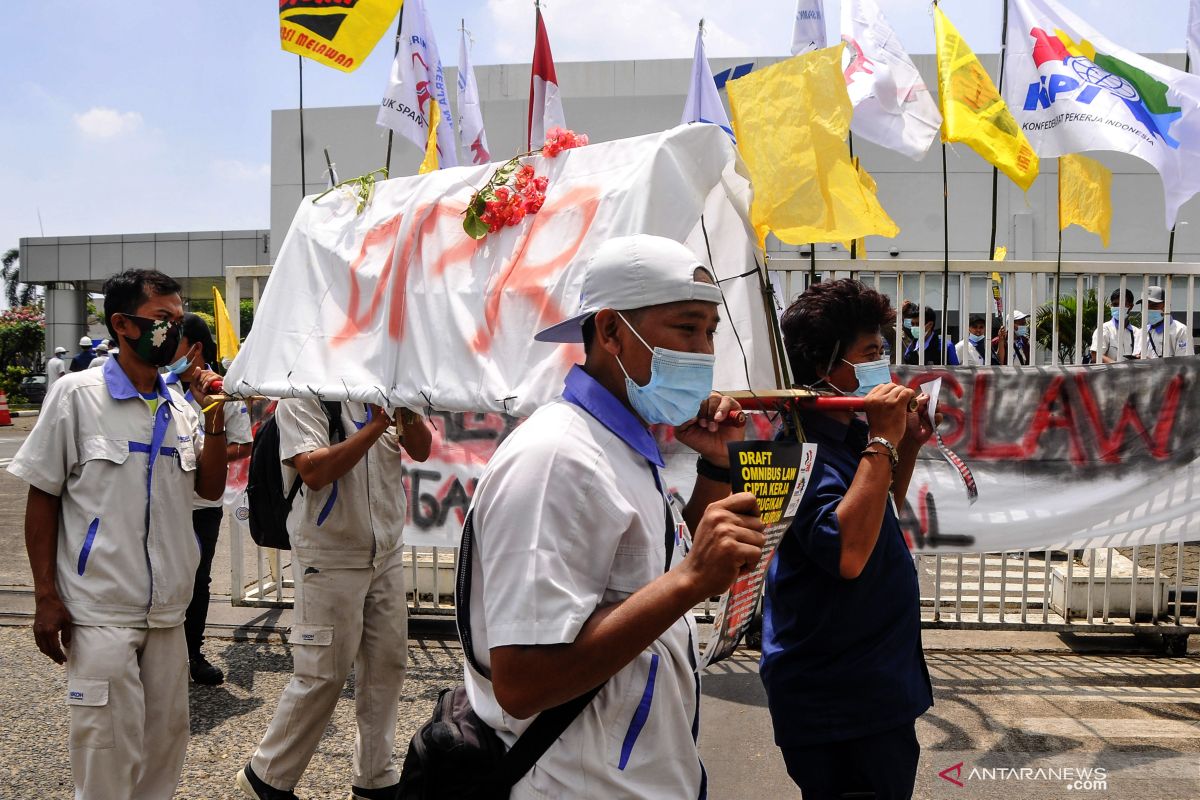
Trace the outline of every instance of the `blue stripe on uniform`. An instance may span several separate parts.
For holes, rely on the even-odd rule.
[[[97,533],[100,520],[96,517],[89,526],[78,560],[77,567],[77,572],[81,577],[84,573],[87,561]]]
[[[652,654],[646,686],[642,697],[630,723],[630,725],[623,743],[618,768],[623,771],[626,767],[633,748],[648,718],[652,702],[656,675],[659,659],[659,654]]]
[[[318,527],[322,526],[327,519],[333,508],[338,496],[338,486],[337,481],[333,481],[332,488],[330,496],[326,502],[319,515],[316,523]]]

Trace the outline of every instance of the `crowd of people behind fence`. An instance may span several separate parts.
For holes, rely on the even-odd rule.
[[[456,604],[465,660],[463,685],[444,692],[430,722],[411,741],[402,775],[394,758],[397,711],[407,663],[407,607],[401,543],[408,506],[401,463],[430,457],[431,434],[419,413],[357,402],[299,398],[279,400],[272,421],[253,437],[244,404],[220,401],[215,343],[202,318],[184,312],[179,283],[156,270],[132,270],[113,276],[104,285],[104,318],[111,338],[97,347],[84,336],[74,357],[60,346],[47,364],[48,393],[35,426],[8,469],[29,484],[25,535],[37,600],[33,633],[39,650],[65,668],[71,763],[77,799],[170,798],[178,785],[188,741],[188,681],[218,685],[224,676],[201,650],[228,463],[251,456],[251,473],[270,477],[250,499],[278,518],[300,584],[289,641],[295,669],[258,744],[231,780],[251,799],[293,798],[353,670],[357,731],[349,781],[352,797],[364,800],[468,796],[557,797],[706,797],[708,778],[698,750],[700,687],[693,606],[720,593],[757,564],[765,541],[753,494],[732,494],[727,445],[744,437],[745,416],[736,402],[711,390],[722,295],[712,276],[684,245],[640,234],[608,240],[590,256],[576,313],[535,335],[539,341],[582,344],[586,359],[568,372],[559,398],[532,415],[501,443],[475,490],[463,533]],[[961,341],[946,339],[936,310],[905,301],[898,316],[887,296],[849,279],[815,284],[789,306],[781,320],[785,352],[797,385],[864,398],[866,414],[806,411],[799,421],[819,450],[810,486],[769,567],[765,591],[761,673],[781,758],[806,799],[872,791],[879,798],[911,796],[920,749],[914,723],[934,702],[921,644],[918,583],[890,496],[904,496],[919,450],[934,432],[921,397],[891,381],[891,363],[974,366],[1030,362],[1033,319],[1017,309],[1005,320],[971,313]],[[1132,292],[1110,296],[1111,317],[1091,338],[1093,364],[1193,353],[1188,327],[1163,316],[1163,292],[1151,286],[1139,327]],[[676,440],[698,452],[695,484],[685,506],[666,493],[652,425],[673,426]],[[456,750],[431,733],[436,722],[463,733]]]

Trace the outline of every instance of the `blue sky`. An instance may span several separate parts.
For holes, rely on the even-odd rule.
[[[42,0],[5,4],[5,44],[0,59],[0,249],[16,246],[19,237],[39,235],[39,211],[46,236],[268,227],[270,110],[296,105],[297,57],[279,51],[276,4],[268,0],[128,0],[118,3],[83,0]],[[691,57],[697,19],[705,17],[710,57],[784,55],[789,50],[794,0],[545,0],[544,11],[556,61]],[[473,31],[475,64],[514,63],[530,58],[533,15],[531,0],[426,0],[444,62],[455,62],[460,19]],[[1181,51],[1187,15],[1187,0],[1136,0],[1137,16],[1128,14],[1134,0],[1061,0],[1121,44],[1143,52]],[[386,83],[392,49],[386,41],[350,76],[306,61],[305,106],[374,104]],[[945,0],[942,5],[977,52],[996,52],[1000,38],[1000,0]],[[928,0],[876,0],[911,53],[933,52],[933,39]],[[833,40],[840,0],[825,0]]]

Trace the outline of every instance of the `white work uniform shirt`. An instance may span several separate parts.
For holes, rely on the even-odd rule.
[[[510,747],[533,720],[511,718],[497,703],[490,679],[490,648],[511,645],[549,645],[572,642],[598,606],[620,602],[663,574],[666,567],[668,527],[665,502],[651,460],[662,463],[652,435],[615,397],[576,366],[567,379],[566,396],[538,410],[509,436],[491,459],[475,493],[472,513],[475,536],[469,621],[474,654],[486,676],[465,665],[465,681],[472,708]],[[701,798],[706,783],[697,748],[699,685],[695,625],[687,613],[612,678],[512,791],[512,798]],[[673,562],[682,522],[676,514],[671,526]]]
[[[390,425],[346,475],[321,490],[311,491],[302,484],[288,520],[288,529],[293,551],[303,565],[318,568],[354,568],[369,567],[402,546],[407,504],[399,439],[394,425]],[[298,473],[292,468],[292,460],[298,455],[330,446],[328,420],[319,401],[314,399],[285,399],[278,402],[275,417],[279,430],[284,492],[289,492]],[[341,404],[342,422],[347,439],[356,434],[367,423],[369,410],[363,403],[345,403]]]
[[[1136,357],[1140,351],[1140,332],[1126,321],[1125,331],[1118,331],[1117,324],[1114,320],[1110,319],[1093,333],[1091,350],[1097,354],[1095,363],[1105,363],[1102,357],[1107,356],[1117,363],[1131,356]]]
[[[244,403],[237,401],[225,403],[224,414],[225,436],[214,439],[219,444],[252,444],[251,424],[248,412]],[[165,377],[166,384],[183,393],[183,397],[197,416],[197,424],[196,437],[202,447],[205,441],[203,409],[196,401],[190,389],[185,390],[177,375],[170,374]],[[193,499],[193,508],[197,509],[222,507],[225,499],[207,500],[196,494]]]
[[[47,493],[60,497],[56,587],[75,624],[143,628],[171,627],[181,624],[192,595],[200,551],[190,518],[199,450],[194,412],[158,378],[157,409],[153,413],[114,358],[100,369],[70,373],[56,383],[42,406],[36,425],[8,468],[9,472]]]
[[[1139,332],[1138,346],[1141,358],[1155,358],[1193,355],[1194,351],[1191,333],[1187,326],[1175,319],[1165,318],[1163,322],[1153,326],[1144,325]],[[1170,325],[1167,329],[1164,342],[1164,325]]]
[[[969,339],[959,340],[955,347],[960,365],[975,367],[984,365],[984,360],[974,344]]]
[[[46,362],[45,371],[47,382],[47,393],[59,378],[66,374],[67,366],[62,358],[56,356],[51,358]]]

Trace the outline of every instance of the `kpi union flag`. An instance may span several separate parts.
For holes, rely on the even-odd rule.
[[[1124,152],[1148,162],[1161,174],[1165,191],[1167,228],[1173,228],[1180,206],[1200,190],[1200,78],[1171,68],[1122,48],[1053,0],[1014,0],[1009,21],[1005,95],[1014,117],[1040,157],[1052,157],[1097,150]],[[1142,13],[1129,5],[1122,13]]]

